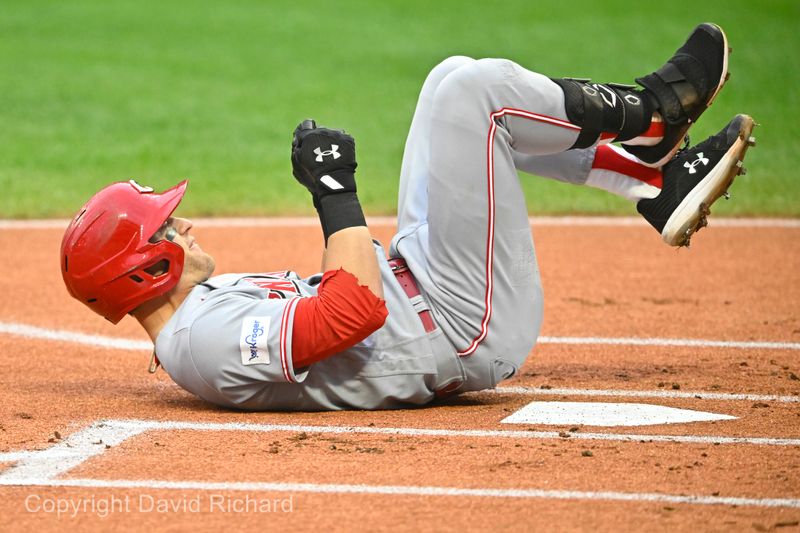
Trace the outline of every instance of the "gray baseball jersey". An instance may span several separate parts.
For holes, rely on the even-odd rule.
[[[382,249],[376,245],[389,315],[384,326],[355,347],[300,370],[292,366],[291,347],[293,311],[298,298],[315,295],[320,276],[302,279],[291,273],[219,276],[195,288],[158,337],[156,347],[164,368],[180,386],[214,403],[248,409],[293,409],[390,408],[427,403],[435,397],[434,392],[455,380],[463,380],[460,391],[488,389],[515,373],[533,348],[542,322],[543,295],[526,206],[516,169],[578,183],[588,176],[593,150],[568,150],[581,130],[567,121],[562,90],[551,80],[505,60],[452,57],[435,67],[424,83],[405,147],[400,184],[397,234],[391,242],[390,256],[405,258],[423,293],[412,302],[408,299],[389,268]],[[438,328],[427,335],[416,313],[429,307]]]
[[[264,274],[227,274],[215,277],[194,288],[158,336],[155,348],[163,368],[181,387],[212,403],[249,410],[312,410],[356,408],[370,409],[393,408],[427,403],[434,398],[434,392],[454,380],[464,379],[458,358],[440,330],[426,334],[417,311],[428,308],[420,298],[413,303],[403,291],[387,263],[383,248],[375,244],[385,292],[384,296],[390,317],[381,328],[353,347],[306,368],[295,368],[292,359],[292,342],[294,311],[299,298],[316,296],[321,274],[302,280],[294,272],[276,272]]]

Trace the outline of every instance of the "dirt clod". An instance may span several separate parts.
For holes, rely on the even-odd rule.
[[[355,451],[361,453],[371,453],[380,454],[384,453],[384,450],[380,448],[376,447],[357,447],[356,446]]]

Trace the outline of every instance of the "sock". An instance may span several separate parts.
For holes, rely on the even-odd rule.
[[[652,168],[644,165],[639,159],[616,146],[610,145],[601,145],[596,148],[594,160],[585,184],[623,197],[635,202],[644,199],[652,199],[659,195],[662,185],[662,173],[660,169]]]
[[[653,146],[657,144],[662,140],[664,131],[664,124],[661,117],[658,113],[654,113],[650,125],[647,130],[636,137],[625,142],[626,145],[645,146]],[[599,145],[611,143],[616,135],[613,133],[603,133],[600,138]]]

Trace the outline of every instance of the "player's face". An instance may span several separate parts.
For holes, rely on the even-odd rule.
[[[166,239],[179,245],[184,249],[184,268],[181,280],[194,284],[207,280],[213,272],[215,267],[215,260],[198,245],[195,238],[189,233],[193,225],[190,220],[171,216],[154,235],[150,241]]]

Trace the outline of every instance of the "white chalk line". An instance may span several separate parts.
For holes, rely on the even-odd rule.
[[[693,399],[719,401],[766,401],[782,403],[800,403],[800,396],[787,396],[738,393],[719,393],[698,391],[644,390],[596,389],[552,388],[539,388],[519,386],[501,386],[494,389],[488,389],[480,393],[509,394],[543,396],[552,396],[556,395],[571,396],[604,397],[651,398],[666,399]]]
[[[74,479],[45,479],[29,478],[10,483],[0,479],[0,485],[13,486],[41,486],[60,487],[171,490],[232,491],[265,492],[292,492],[332,494],[356,494],[406,496],[442,496],[573,500],[670,503],[677,504],[722,505],[757,507],[777,507],[800,508],[800,499],[727,497],[696,495],[677,495],[658,493],[631,493],[611,491],[580,491],[525,489],[465,488],[426,486],[294,483],[262,482],[215,482],[191,481]]]
[[[34,456],[37,452],[33,451],[24,451],[20,452],[10,452],[0,453],[0,463],[13,462],[17,462],[30,457]]]
[[[287,432],[330,434],[370,434],[421,437],[509,438],[514,439],[565,439],[559,431],[485,430],[460,430],[421,428],[405,428],[362,426],[326,426],[283,424],[216,423],[194,422],[126,420],[122,419],[105,422],[116,427],[136,429],[179,431],[181,430],[216,431]],[[800,439],[757,437],[740,437],[677,435],[652,435],[574,432],[566,439],[583,440],[598,440],[636,442],[656,442],[718,444],[740,444],[786,446],[800,446]]]
[[[800,397],[751,394],[743,394],[656,390],[650,391],[566,389],[538,389],[522,387],[499,387],[496,392],[509,394],[546,395],[607,396],[650,398],[691,398],[703,400],[738,401],[750,400],[755,401],[770,401],[784,403],[800,403]],[[0,334],[7,334],[29,338],[68,342],[113,349],[151,351],[153,347],[151,342],[132,339],[86,334],[64,330],[47,329],[18,323],[0,322]],[[671,343],[666,345],[674,346],[681,342],[690,344],[682,344],[703,347],[709,344],[746,349],[751,348],[756,344],[763,348],[796,349],[797,343],[736,343],[725,341],[708,341],[684,339],[659,339]],[[653,341],[658,339],[618,339],[561,337],[540,337],[539,342],[557,344],[560,340],[573,341],[577,344],[592,344],[586,340],[596,341],[613,340],[613,344],[621,344],[627,340],[654,345]]]
[[[98,422],[45,450],[35,451],[0,453],[0,462],[19,462],[14,468],[0,475],[1,480],[12,474],[16,477],[40,477],[55,472],[51,477],[70,469],[89,457],[103,452],[107,446],[117,445],[128,438],[147,431],[280,432],[323,434],[363,434],[420,437],[470,438],[542,439],[558,439],[584,441],[614,441],[644,443],[656,442],[725,445],[800,446],[800,439],[760,437],[742,437],[687,435],[629,434],[576,432],[505,430],[457,430],[443,429],[363,426],[331,426],[288,424],[220,423],[179,421],[157,421],[120,419]]]
[[[209,227],[219,228],[274,227],[319,227],[318,217],[255,217],[251,218],[235,217],[204,218],[192,219],[198,228]],[[537,227],[548,226],[570,226],[613,227],[628,226],[645,228],[649,227],[642,217],[628,216],[533,216],[529,218],[530,224]],[[800,219],[782,218],[712,218],[709,226],[745,228],[800,228]],[[65,229],[69,223],[67,219],[40,219],[18,220],[5,219],[0,221],[0,230],[31,229]],[[367,223],[372,226],[396,226],[396,216],[367,216]]]
[[[786,342],[746,341],[726,341],[695,339],[652,338],[620,337],[582,337],[560,336],[540,336],[537,342],[541,344],[604,345],[639,346],[691,347],[704,348],[764,349],[783,350],[800,350],[800,343]],[[0,333],[4,333],[31,338],[65,341],[110,348],[134,350],[152,350],[152,342],[97,335],[89,335],[65,330],[49,329],[19,323],[7,322],[0,322]]]
[[[697,495],[676,495],[656,493],[632,493],[609,491],[573,491],[529,489],[468,488],[421,486],[252,482],[223,482],[144,480],[62,479],[55,478],[88,459],[103,452],[109,446],[119,445],[126,439],[150,430],[250,431],[281,431],[327,433],[382,433],[421,436],[470,436],[523,435],[530,439],[530,432],[425,430],[406,428],[344,427],[229,423],[165,422],[139,420],[111,420],[94,424],[46,450],[31,452],[16,465],[0,473],[0,486],[41,486],[138,489],[161,489],[235,491],[295,492],[347,494],[363,494],[523,498],[664,502],[692,504],[756,506],[761,507],[800,507],[799,499],[722,497]],[[556,437],[555,432],[543,432]]]
[[[0,322],[0,333],[8,334],[28,338],[67,342],[98,347],[126,350],[142,350],[153,351],[153,342],[98,335],[93,335],[65,330],[49,329],[18,323]]]
[[[653,346],[713,348],[758,349],[800,350],[800,343],[788,342],[744,341],[724,341],[697,339],[617,337],[564,337],[542,336],[538,338],[537,343],[550,344],[597,345]]]
[[[0,482],[11,482],[15,480],[32,478],[43,479],[51,479],[79,465],[94,456],[101,454],[109,447],[118,445],[127,439],[148,430],[150,426],[132,424],[120,425],[113,423],[98,422],[74,434],[46,449],[37,451],[30,451],[11,467],[0,473]],[[0,462],[5,459],[4,454],[0,454]]]

